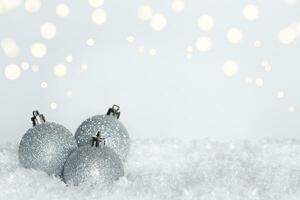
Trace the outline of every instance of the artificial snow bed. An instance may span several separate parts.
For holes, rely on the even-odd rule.
[[[0,200],[86,200],[126,199],[131,200],[137,199],[190,200],[194,199],[201,200],[262,200],[300,200],[300,140],[287,140],[272,139],[226,142],[217,142],[206,140],[184,140],[176,139],[154,140],[133,140],[128,160],[124,163],[125,175],[110,187],[81,185],[77,187],[73,186],[67,186],[59,178],[49,176],[44,172],[23,168],[20,164],[18,158],[18,144],[0,146]]]

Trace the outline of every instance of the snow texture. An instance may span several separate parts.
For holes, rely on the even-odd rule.
[[[300,141],[294,140],[282,140],[268,139],[256,141],[238,141],[230,143],[222,143],[205,140],[191,141],[182,141],[174,139],[166,140],[134,140],[128,160],[124,163],[125,171],[125,176],[116,182],[113,186],[104,188],[98,185],[92,187],[87,185],[67,187],[59,178],[49,176],[42,172],[23,168],[18,161],[17,145],[10,145],[0,148],[0,200],[57,200],[103,200],[128,199],[132,200],[143,199],[151,200],[155,199],[170,200],[189,200],[193,199],[202,200],[277,200],[300,200]]]

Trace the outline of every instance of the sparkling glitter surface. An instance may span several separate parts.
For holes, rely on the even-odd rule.
[[[78,185],[83,183],[94,184],[94,183],[101,184],[111,184],[120,177],[124,176],[124,172],[123,165],[121,160],[115,152],[111,149],[107,147],[94,147],[87,145],[81,147],[70,155],[65,164],[63,174],[63,178],[66,183],[70,185]]]
[[[130,144],[130,140],[129,135],[125,127],[119,120],[112,116],[104,115],[98,115],[90,118],[84,121],[79,127],[76,132],[75,137],[79,146],[85,145],[87,144],[91,144],[91,140],[94,135],[99,131],[101,132],[101,136],[105,138],[106,146],[112,149],[119,155],[122,160],[126,159],[129,152]]]
[[[77,148],[76,140],[73,136],[70,131],[61,125],[55,123],[51,123],[45,122],[45,123],[37,125],[29,129],[23,137],[20,143],[19,148],[19,159],[22,165],[27,168],[31,168],[43,171],[50,175],[55,175],[59,176],[62,174],[63,166],[70,153]]]

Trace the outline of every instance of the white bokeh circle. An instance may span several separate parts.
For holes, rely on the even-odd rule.
[[[54,66],[54,74],[58,77],[64,77],[66,75],[67,71],[67,69],[65,65],[61,64],[56,64],[58,65]]]
[[[27,71],[28,70],[30,66],[28,62],[22,62],[20,66],[21,66],[22,70]]]
[[[280,42],[280,43],[285,44],[289,44],[293,42],[296,38],[296,33],[294,29],[290,27],[289,27],[282,29],[278,34],[278,38]]]
[[[224,75],[228,77],[232,77],[234,76],[238,73],[239,67],[237,62],[233,60],[227,60],[223,65],[223,73],[226,74]]]
[[[199,17],[197,23],[199,28],[205,31],[208,31],[212,29],[214,25],[214,21],[212,17],[208,15],[203,15]]]
[[[88,65],[86,64],[81,64],[80,68],[81,68],[82,71],[84,71],[88,70]]]
[[[19,54],[19,48],[16,43],[14,39],[12,38],[6,37],[1,40],[1,47],[5,55],[10,58],[14,58],[18,56]]]
[[[173,0],[171,7],[173,11],[173,12],[178,13],[182,12],[184,10],[185,6],[185,1],[183,0]]]
[[[243,10],[243,14],[246,20],[253,21],[257,19],[259,14],[259,11],[256,5],[252,4],[249,4],[245,6]]]
[[[57,108],[57,103],[55,102],[51,102],[50,104],[50,108],[54,110]]]
[[[198,50],[203,52],[208,51],[211,49],[211,42],[210,38],[206,37],[199,37],[196,41],[196,47]]]
[[[52,23],[47,23],[43,24],[40,28],[40,32],[43,38],[47,39],[51,39],[55,37],[56,33],[56,26]]]
[[[4,72],[4,74],[7,79],[10,80],[15,80],[19,78],[21,74],[21,69],[15,64],[9,64],[5,67]]]
[[[236,44],[240,43],[243,37],[243,34],[241,30],[237,28],[230,28],[227,32],[227,36],[226,34],[227,40],[231,43]]]
[[[263,87],[264,85],[264,80],[261,78],[257,78],[255,81],[256,86],[259,87]]]
[[[37,58],[41,58],[45,56],[47,52],[47,48],[43,43],[37,42],[38,43],[34,43],[31,47],[31,52],[32,56],[36,57]]]
[[[96,8],[100,7],[104,4],[104,0],[89,0],[89,5],[94,8]]]
[[[127,41],[130,43],[133,43],[135,39],[135,37],[131,35],[127,37]]]
[[[158,31],[160,31],[164,29],[167,24],[167,22],[166,18],[163,14],[159,13],[157,13],[153,15],[150,22],[150,26],[151,26],[153,30]]]
[[[289,105],[288,108],[288,112],[293,113],[296,111],[295,107],[291,105]]]
[[[285,95],[284,91],[278,91],[277,93],[277,97],[281,99],[282,97],[283,99]]]
[[[105,23],[107,19],[107,14],[105,10],[101,9],[97,9],[95,10],[94,10],[91,17],[93,22],[96,24],[100,25]]]
[[[41,83],[41,87],[44,88],[44,89],[48,87],[48,83],[44,81]]]
[[[143,21],[147,21],[150,20],[153,14],[153,11],[151,7],[147,5],[143,5],[139,7],[137,13],[138,18]]]
[[[63,3],[61,3],[57,5],[56,8],[56,14],[61,17],[66,17],[70,15],[70,9],[68,5]]]
[[[95,40],[93,38],[89,38],[86,42],[87,45],[90,46],[94,46],[95,44]]]
[[[24,6],[26,11],[30,13],[38,12],[40,10],[41,6],[41,1],[39,0],[26,0]]]
[[[73,58],[70,54],[69,56],[66,56],[65,60],[67,61],[65,62],[71,63],[73,60]]]

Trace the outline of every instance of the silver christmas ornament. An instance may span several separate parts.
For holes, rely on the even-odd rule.
[[[119,178],[124,175],[124,171],[122,161],[114,151],[108,147],[104,146],[104,144],[99,145],[99,138],[102,143],[104,138],[101,138],[98,131],[97,137],[93,137],[92,146],[88,145],[82,146],[72,153],[67,160],[64,167],[63,176],[64,181],[69,185],[73,185],[77,186],[83,183],[88,184],[96,184],[108,185],[112,183]]]
[[[19,159],[21,164],[25,167],[43,171],[50,175],[61,176],[64,164],[71,152],[77,148],[76,140],[73,136],[70,131],[63,126],[55,123],[46,122],[45,117],[37,112],[39,111],[34,111],[33,114],[34,115],[31,119],[34,126],[28,130],[22,138],[19,147]]]
[[[96,132],[100,131],[102,135],[106,138],[106,146],[110,148],[116,152],[123,161],[126,160],[127,156],[129,152],[130,144],[130,140],[129,135],[124,125],[118,120],[120,116],[119,106],[114,105],[113,107],[109,109],[106,115],[99,115],[89,118],[82,123],[76,131],[75,136],[77,143],[79,147],[85,145],[90,144],[90,139]]]

